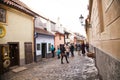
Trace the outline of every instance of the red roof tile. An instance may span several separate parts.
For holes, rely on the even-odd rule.
[[[23,12],[33,16],[37,16],[36,15],[38,16],[38,14],[32,11],[27,5],[22,2],[18,0],[0,0],[0,3],[7,5],[21,11],[23,11]]]

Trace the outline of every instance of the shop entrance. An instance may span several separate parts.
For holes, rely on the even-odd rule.
[[[19,43],[17,42],[10,42],[8,43],[9,45],[10,57],[10,62],[11,62],[10,66],[12,67],[13,66],[19,65]]]

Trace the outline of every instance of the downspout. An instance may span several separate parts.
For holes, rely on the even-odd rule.
[[[36,40],[35,27],[35,21],[36,17],[34,17],[34,22],[33,20],[34,26],[34,62],[37,62],[36,55]]]

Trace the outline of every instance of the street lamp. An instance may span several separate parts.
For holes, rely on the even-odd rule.
[[[91,28],[92,27],[88,18],[84,21],[86,21],[84,25],[84,22],[83,24],[84,18],[82,15],[82,13],[79,18],[81,25],[84,26]]]
[[[82,26],[83,24],[84,16],[83,18],[82,13],[79,18],[79,19],[81,23]]]

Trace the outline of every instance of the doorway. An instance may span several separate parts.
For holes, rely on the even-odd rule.
[[[24,47],[25,45],[25,63],[28,64],[33,62],[33,58],[32,49],[32,42],[25,42]]]
[[[46,43],[42,43],[42,58],[46,58],[47,52],[47,44]]]
[[[10,56],[10,63],[11,61],[10,67],[14,66],[19,65],[19,42],[8,42],[9,46]]]

